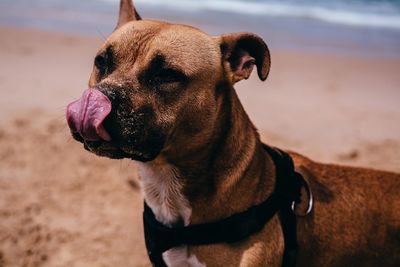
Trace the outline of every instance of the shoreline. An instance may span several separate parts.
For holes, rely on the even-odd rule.
[[[149,1],[137,1],[136,5],[143,17],[153,19],[193,25],[212,35],[216,35],[228,32],[247,31],[256,33],[268,41],[270,48],[292,50],[299,52],[341,53],[348,56],[353,54],[371,57],[400,58],[400,17],[395,14],[384,14],[390,10],[380,10],[379,17],[386,21],[384,26],[379,26],[379,21],[370,13],[363,13],[364,8],[352,10],[358,13],[358,19],[352,21],[348,16],[352,14],[350,10],[332,11],[341,13],[342,19],[349,20],[355,23],[338,23],[326,21],[330,14],[316,15],[323,10],[328,11],[329,2],[324,3],[321,9],[301,4],[296,7],[285,6],[285,2],[272,4],[260,1],[245,3],[246,7],[261,5],[262,9],[255,9],[256,13],[238,9],[238,5],[244,5],[239,1],[234,1],[228,6],[224,0],[199,2],[192,0],[179,4],[179,1],[165,2],[157,0]],[[27,27],[32,26],[40,30],[50,30],[74,34],[83,34],[95,37],[106,35],[113,30],[118,12],[118,0],[106,0],[100,1],[95,5],[91,2],[74,1],[70,2],[63,0],[52,3],[45,0],[40,5],[17,0],[13,2],[0,3],[0,8],[8,11],[0,16],[0,25]],[[364,26],[357,24],[360,19],[364,21]],[[369,14],[369,19],[359,17]],[[390,21],[395,25],[399,27],[390,27]],[[266,12],[263,16],[259,12]],[[376,26],[370,24],[378,23]]]

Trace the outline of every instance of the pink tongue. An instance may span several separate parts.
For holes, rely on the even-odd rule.
[[[104,94],[97,90],[93,89],[88,89],[83,94],[81,98],[69,104],[67,107],[66,115],[68,124],[72,131],[78,132],[85,140],[92,141],[96,141],[101,139],[106,141],[110,141],[111,137],[104,128],[102,124],[104,120],[109,114],[111,111],[111,102]]]

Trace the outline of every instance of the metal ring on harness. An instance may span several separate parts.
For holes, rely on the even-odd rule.
[[[305,186],[308,197],[309,198],[308,205],[306,212],[302,214],[299,214],[295,212],[296,204],[297,204],[296,201],[293,201],[291,207],[292,210],[295,215],[298,216],[303,217],[308,215],[312,211],[313,205],[313,195],[311,190],[308,185],[304,180],[303,183]]]

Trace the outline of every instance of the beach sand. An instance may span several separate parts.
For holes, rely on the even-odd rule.
[[[141,220],[142,200],[134,162],[126,160],[118,161],[97,157],[87,152],[70,137],[64,114],[66,104],[79,97],[86,86],[92,66],[93,57],[102,42],[102,38],[91,38],[27,29],[4,28],[0,29],[0,93],[0,204],[0,266],[148,266],[144,245]],[[375,57],[366,58],[276,50],[272,50],[272,71],[267,82],[261,83],[254,74],[250,80],[241,82],[236,87],[246,109],[260,131],[263,140],[269,144],[303,153],[314,160],[395,171],[400,172],[400,61]]]

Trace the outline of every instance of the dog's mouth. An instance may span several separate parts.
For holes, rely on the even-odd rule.
[[[85,149],[100,156],[104,156],[115,159],[128,158],[140,161],[148,161],[154,159],[160,152],[163,146],[165,140],[164,136],[156,131],[150,131],[144,126],[145,114],[139,112],[135,113],[130,109],[120,105],[113,95],[107,96],[98,90],[94,89],[88,89],[83,94],[81,98],[69,104],[66,111],[67,121],[74,139],[84,144]]]

